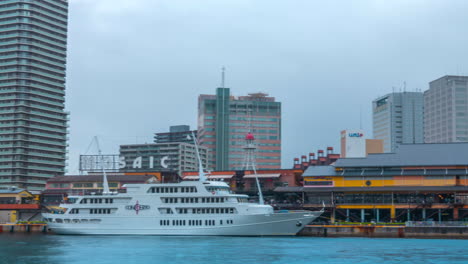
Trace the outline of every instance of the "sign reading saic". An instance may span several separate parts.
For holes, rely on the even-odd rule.
[[[126,160],[126,158],[122,156],[116,155],[80,155],[80,159],[79,168],[80,171],[87,171],[89,172],[106,170],[107,171],[116,171],[123,170],[126,168],[138,169],[147,168],[149,169],[158,168],[168,169],[169,165],[168,163],[169,157],[164,155],[158,162],[153,156],[149,156],[144,165],[143,156],[136,157],[132,160]]]

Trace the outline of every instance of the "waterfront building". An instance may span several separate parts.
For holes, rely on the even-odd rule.
[[[11,223],[15,223],[20,220],[24,220],[28,221],[35,220],[41,220],[40,211],[41,207],[40,207],[39,203],[34,194],[26,190],[13,187],[7,188],[0,188],[0,224]]]
[[[279,187],[274,191],[280,194],[284,194],[288,197],[301,197],[304,208],[319,208],[324,201],[332,222],[338,221],[355,222],[375,222],[435,221],[464,221],[468,220],[468,152],[468,143],[448,143],[444,144],[401,144],[394,153],[371,154],[363,158],[340,158],[333,164],[326,166],[309,166],[302,175],[304,183],[303,187]]]
[[[198,160],[195,146],[193,143],[175,142],[170,142],[168,143],[136,144],[124,145],[120,145],[120,161],[121,163],[119,171],[124,172],[158,171],[172,171],[180,175],[185,171],[198,171]],[[208,163],[209,157],[209,153],[207,148],[203,146],[199,146],[199,151],[202,162],[205,169],[209,169]]]
[[[197,134],[197,130],[190,130],[190,126],[186,125],[180,125],[176,126],[170,126],[170,132],[156,133],[155,132],[154,143],[162,143],[179,142],[183,142],[192,144],[194,142],[192,132],[196,138]]]
[[[276,101],[274,97],[270,97],[264,93],[253,93],[246,96],[235,97],[231,95],[229,88],[217,88],[216,95],[200,95],[198,102],[198,138],[201,146],[206,146],[212,155],[211,165],[216,171],[229,170],[241,170],[243,165],[244,152],[243,147],[245,134],[251,132],[257,140],[256,162],[259,169],[279,169],[281,166],[281,103]]]
[[[42,190],[45,186],[47,178],[65,174],[65,166],[67,142],[67,114],[64,110],[68,4],[66,0],[11,0],[9,1],[0,1],[0,18],[1,22],[0,33],[0,149],[0,186],[15,186],[31,190]]]
[[[422,92],[402,92],[398,93],[392,93],[378,98],[373,101],[373,139],[382,139],[384,146],[384,152],[393,152],[399,144],[420,143],[424,143],[423,126],[423,96]]]
[[[424,138],[426,143],[468,142],[468,76],[454,76],[448,75],[440,78],[429,83],[429,90],[424,92]]]

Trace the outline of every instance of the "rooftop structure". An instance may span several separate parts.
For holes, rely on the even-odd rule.
[[[157,143],[178,143],[182,142],[191,144],[193,143],[192,132],[196,137],[197,133],[197,130],[190,130],[190,126],[186,125],[181,125],[177,126],[170,126],[170,132],[155,133],[154,142]]]
[[[312,153],[314,152],[309,153],[308,158],[307,155],[302,155],[300,159],[298,158],[294,158],[294,163],[293,168],[296,169],[300,169],[305,170],[310,166],[319,166],[328,165],[333,163],[338,159],[340,158],[340,154],[335,154],[334,151],[333,147],[327,147],[326,154],[325,154],[324,150],[318,150],[317,153]]]

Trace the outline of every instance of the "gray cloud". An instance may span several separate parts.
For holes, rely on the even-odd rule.
[[[429,81],[446,74],[468,74],[467,56],[468,36],[465,29],[468,21],[465,11],[468,5],[465,1],[311,1],[234,0],[230,1],[124,0],[70,0],[68,69],[67,76],[67,109],[71,112],[69,172],[76,173],[79,153],[84,153],[93,136],[99,134],[105,153],[117,153],[119,144],[151,142],[153,133],[167,130],[170,125],[187,124],[196,127],[197,96],[202,93],[213,93],[220,82],[220,67],[227,66],[227,84],[236,96],[257,91],[267,92],[283,103],[283,168],[291,167],[293,157],[328,146],[339,147],[339,130],[359,127],[360,108],[363,116],[363,128],[371,135],[371,101],[376,97],[400,88],[406,80],[408,90],[427,89]]]

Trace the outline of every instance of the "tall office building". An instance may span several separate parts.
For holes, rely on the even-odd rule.
[[[380,97],[373,101],[373,135],[374,139],[382,139],[384,146],[384,152],[394,152],[397,146],[403,143],[407,144],[418,143],[423,143],[423,92],[401,92],[399,93],[393,93]]]
[[[246,96],[235,97],[230,95],[230,88],[217,88],[216,95],[200,95],[198,106],[198,138],[202,146],[206,146],[209,150],[213,158],[212,165],[217,171],[226,170],[242,170],[245,155],[243,147],[245,143],[245,136],[250,131],[255,137],[257,142],[256,159],[257,165],[259,169],[279,169],[281,166],[281,103],[275,101],[275,98],[263,93],[253,93]]]
[[[64,109],[67,30],[68,2],[64,0],[1,0],[0,6],[0,185],[13,185],[31,190],[40,190],[44,188],[48,178],[64,174],[67,142],[67,114]]]
[[[429,83],[429,90],[424,92],[424,105],[425,109],[424,116],[424,135],[425,143],[437,143],[460,142],[464,142],[468,141],[468,76],[445,76]]]

